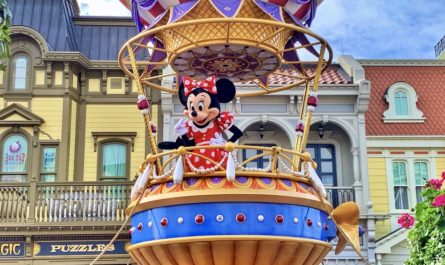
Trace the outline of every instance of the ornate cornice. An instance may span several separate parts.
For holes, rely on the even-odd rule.
[[[48,44],[47,43],[45,39],[40,33],[33,29],[28,27],[22,26],[11,26],[10,31],[10,35],[13,36],[19,34],[21,34],[29,37],[33,39],[37,42],[40,47],[42,52],[42,56],[44,56],[49,50]]]
[[[356,60],[363,66],[445,66],[445,60],[430,59],[428,60],[415,60],[407,59],[385,60],[367,60],[361,59],[363,60]]]

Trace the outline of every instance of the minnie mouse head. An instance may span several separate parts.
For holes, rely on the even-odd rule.
[[[218,117],[220,113],[220,103],[229,103],[235,96],[236,92],[235,85],[228,79],[220,79],[215,82],[215,77],[213,76],[201,81],[195,81],[188,77],[184,77],[182,84],[179,87],[179,98],[183,106],[185,106],[184,115],[198,127],[204,127],[211,121]]]

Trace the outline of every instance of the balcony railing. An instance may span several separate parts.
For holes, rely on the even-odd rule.
[[[41,183],[32,182],[28,183],[2,183],[0,186],[0,222],[35,222],[39,223],[56,222],[64,222],[115,221],[120,222],[125,219],[125,209],[129,206],[132,182],[71,182]]]
[[[122,222],[125,218],[125,210],[130,203],[130,194],[133,182],[72,182],[38,183],[32,181],[28,183],[0,183],[0,222],[21,224],[34,222],[39,223],[88,222]],[[339,187],[327,187],[328,200],[335,206],[347,201],[351,201],[355,200],[353,188]]]

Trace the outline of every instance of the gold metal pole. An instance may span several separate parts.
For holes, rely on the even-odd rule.
[[[299,119],[302,120],[304,119],[306,112],[307,100],[309,95],[310,87],[310,80],[306,81],[304,96],[303,95],[302,104],[300,110],[300,115]],[[294,150],[297,152],[301,149],[302,139],[304,137],[300,136],[297,136],[296,138],[296,142]],[[294,165],[298,165],[300,160],[299,156],[298,156],[294,154],[293,157],[293,163]]]
[[[313,84],[312,91],[316,92],[318,91],[319,81],[321,74],[322,66],[324,59],[324,54],[326,46],[325,44],[321,46],[320,53],[320,57],[317,66]],[[305,150],[309,134],[312,116],[312,112],[307,112],[306,114],[305,127],[303,134],[303,138],[301,142],[300,150],[296,151],[303,152]]]
[[[138,68],[137,67],[134,52],[130,44],[127,44],[127,47],[130,59],[135,81],[136,81],[137,90],[139,95],[143,95],[146,96],[146,94],[141,82]],[[158,154],[157,146],[154,134],[152,130],[150,112],[147,114],[143,114],[144,121],[148,132],[148,136],[152,152],[154,155]],[[161,162],[159,158],[158,159],[157,157],[156,162],[158,173],[162,173],[160,171],[162,167]]]

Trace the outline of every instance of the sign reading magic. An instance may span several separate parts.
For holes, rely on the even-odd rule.
[[[40,241],[42,242],[34,242],[34,256],[43,256],[66,255],[96,255],[103,251],[109,242],[110,241],[70,241],[68,242],[64,241],[58,242]],[[106,254],[127,254],[125,247],[128,241],[116,241],[107,249]]]
[[[24,257],[25,255],[25,242],[0,242],[0,258],[7,258],[20,257]]]

